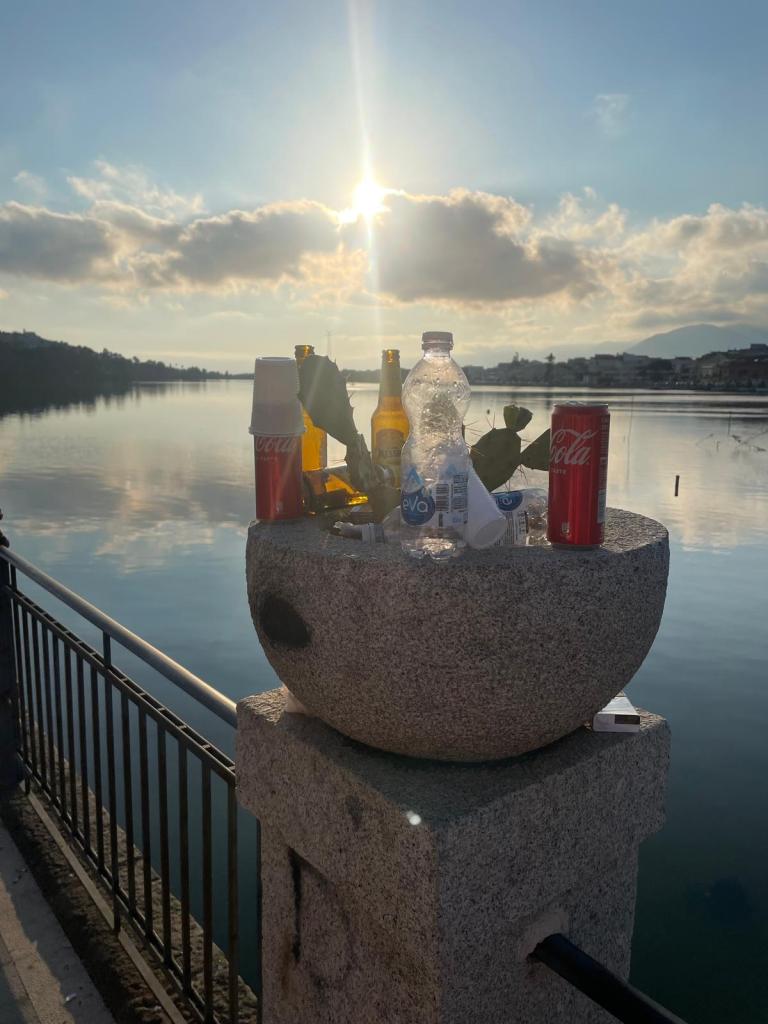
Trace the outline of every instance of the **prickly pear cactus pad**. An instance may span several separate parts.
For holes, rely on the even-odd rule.
[[[546,430],[523,450],[519,432],[525,428],[533,416],[528,409],[509,404],[503,411],[505,424],[504,428],[494,428],[481,437],[471,448],[473,467],[488,490],[493,491],[508,481],[520,466],[532,469],[547,470],[549,465],[550,431]]]

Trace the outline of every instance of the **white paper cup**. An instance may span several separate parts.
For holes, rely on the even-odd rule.
[[[503,535],[506,529],[507,521],[490,492],[486,488],[473,468],[470,466],[468,482],[468,519],[464,532],[464,537],[468,546],[475,549],[482,549],[494,545]]]
[[[252,434],[266,436],[294,436],[304,433],[304,424],[301,404],[298,397],[299,383],[297,364],[294,359],[285,357],[264,357],[255,359],[251,424],[248,431]]]

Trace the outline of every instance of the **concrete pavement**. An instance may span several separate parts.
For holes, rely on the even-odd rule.
[[[114,1024],[113,1018],[57,921],[4,825],[0,820],[0,1023],[5,1024]]]

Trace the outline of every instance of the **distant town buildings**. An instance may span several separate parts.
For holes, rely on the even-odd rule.
[[[517,354],[511,361],[502,362],[491,368],[467,364],[463,368],[471,385],[477,385],[633,388],[643,388],[768,391],[768,343],[752,343],[748,347],[719,352],[711,352],[700,357],[680,356],[665,358],[633,353],[601,354],[558,361],[552,355],[543,360],[523,358]],[[379,378],[379,369],[364,370],[343,370],[345,377],[351,383],[377,383]],[[408,374],[408,367],[403,367],[403,379]]]
[[[543,360],[530,360],[516,356],[512,361],[500,363],[493,369],[472,365],[464,367],[469,383],[477,385],[530,385],[618,387],[706,388],[716,390],[768,390],[768,344],[758,343],[745,348],[712,353],[696,358],[685,356],[665,358],[630,353],[600,354],[557,362],[553,359]]]

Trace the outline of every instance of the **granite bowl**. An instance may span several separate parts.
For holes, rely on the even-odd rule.
[[[629,683],[648,653],[660,623],[665,598],[669,556],[667,530],[657,522],[631,512],[608,509],[605,545],[599,549],[499,548],[467,553],[445,565],[413,561],[396,544],[370,545],[325,533],[314,520],[250,524],[247,548],[248,601],[259,638],[277,675],[310,712],[351,738],[368,745],[404,755],[443,760],[482,761],[518,755],[549,744],[578,728]]]

